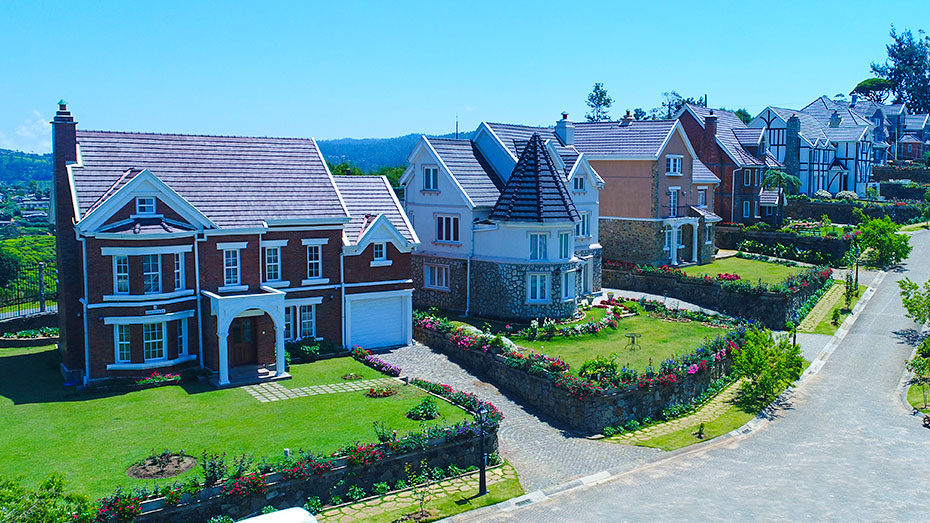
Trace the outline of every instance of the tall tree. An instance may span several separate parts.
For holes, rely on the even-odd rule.
[[[876,103],[883,104],[891,94],[894,86],[892,82],[883,78],[869,78],[859,83],[853,90],[851,94],[857,94]]]
[[[905,103],[912,113],[925,113],[930,112],[930,37],[925,36],[924,30],[919,30],[916,38],[910,30],[905,30],[899,34],[892,25],[890,33],[893,42],[886,46],[888,58],[884,64],[872,63],[871,67],[874,74],[891,82],[896,96],[895,103]]]
[[[635,108],[633,112],[633,116],[634,120],[641,120],[646,119],[647,114],[645,110],[641,108]]]
[[[587,96],[586,104],[591,108],[591,112],[585,115],[586,119],[591,122],[604,121],[609,121],[610,119],[608,112],[613,103],[613,99],[609,96],[607,91],[604,87],[603,83],[598,82],[594,84],[593,91]]]
[[[689,104],[704,107],[706,107],[706,97],[699,97],[696,99],[692,97],[684,97],[675,91],[671,91],[662,93],[664,99],[662,105],[665,114],[663,119],[672,119],[675,115],[685,104]]]
[[[744,108],[740,108],[733,112],[744,124],[748,124],[752,119],[751,114]]]
[[[770,169],[764,173],[763,184],[766,188],[776,188],[780,190],[778,202],[778,213],[777,218],[780,226],[783,221],[783,209],[785,196],[789,190],[796,190],[800,188],[801,182],[798,176],[787,173],[783,171]]]

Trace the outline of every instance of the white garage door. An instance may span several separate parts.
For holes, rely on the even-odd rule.
[[[355,299],[350,302],[350,311],[349,342],[351,346],[359,345],[364,348],[369,349],[404,345],[407,341],[407,333],[411,319],[406,313],[405,302],[411,298],[407,296],[394,296],[396,297]]]

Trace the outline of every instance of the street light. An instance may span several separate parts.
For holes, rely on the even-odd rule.
[[[859,292],[859,257],[861,252],[857,241],[856,243],[855,241],[854,246],[855,251],[854,251],[856,259],[855,262],[855,274],[856,296]]]
[[[485,425],[487,421],[487,416],[488,412],[486,407],[482,405],[477,411],[475,415],[479,426],[480,448],[479,479],[479,488],[478,497],[487,494],[486,476],[487,456],[485,448]]]

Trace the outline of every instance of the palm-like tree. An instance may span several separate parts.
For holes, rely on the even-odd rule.
[[[783,222],[783,213],[784,199],[783,194],[787,194],[788,190],[799,190],[801,183],[799,176],[787,173],[781,170],[769,169],[764,173],[763,186],[769,189],[775,188],[779,189],[778,202],[778,223],[780,227]]]

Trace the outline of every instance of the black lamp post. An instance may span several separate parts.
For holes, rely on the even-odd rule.
[[[475,414],[479,426],[480,446],[479,481],[479,488],[478,497],[487,494],[486,476],[487,456],[485,448],[485,425],[487,421],[487,409],[485,406],[481,406]]]
[[[856,259],[855,264],[856,268],[855,269],[855,277],[856,293],[858,296],[859,278],[859,257],[861,252],[857,241],[854,245],[855,251],[854,250]]]

